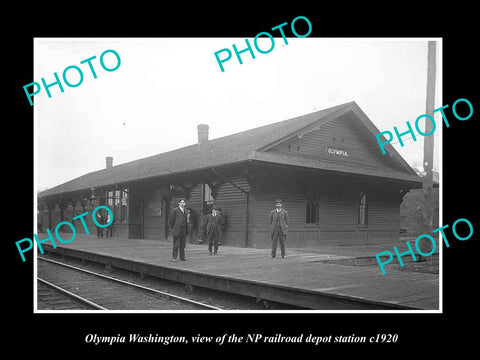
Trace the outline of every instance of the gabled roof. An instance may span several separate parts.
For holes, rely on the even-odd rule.
[[[341,105],[271,124],[216,139],[212,139],[202,144],[195,144],[175,150],[118,165],[113,167],[89,173],[45,191],[38,193],[40,197],[81,190],[87,190],[93,187],[99,187],[173,174],[248,161],[265,161],[289,164],[292,160],[279,159],[274,157],[268,158],[265,151],[270,145],[297,133],[319,121],[327,121],[335,118],[348,111],[354,111],[360,114],[360,118],[375,134],[379,132],[354,101]],[[380,172],[378,176],[412,180],[418,181],[414,172],[398,153],[390,146],[387,150],[392,157],[403,166],[406,172],[394,171],[390,173]],[[323,168],[311,163],[307,167]],[[337,171],[346,171],[353,170],[344,167]]]

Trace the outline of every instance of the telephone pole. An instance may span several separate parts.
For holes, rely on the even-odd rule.
[[[433,229],[433,174],[434,136],[433,134],[424,138],[424,170],[426,174],[423,180],[424,204],[424,234],[431,234]],[[428,41],[427,77],[426,106],[426,114],[433,116],[435,100],[436,66],[436,41]],[[430,241],[425,241],[420,244],[423,253],[429,253],[432,249],[432,245]],[[425,133],[429,133],[432,131],[433,125],[430,121],[425,121]],[[430,259],[430,256],[425,258]]]

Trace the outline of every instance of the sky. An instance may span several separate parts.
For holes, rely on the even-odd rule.
[[[90,172],[105,168],[105,156],[112,156],[115,165],[180,148],[197,142],[197,124],[209,124],[209,138],[212,139],[280,121],[352,101],[356,102],[380,131],[393,131],[393,126],[406,130],[407,120],[413,125],[418,116],[425,114],[427,74],[427,41],[440,39],[412,38],[399,39],[383,38],[304,38],[288,37],[288,45],[279,36],[272,51],[262,55],[253,47],[255,59],[247,52],[241,55],[244,64],[239,64],[232,49],[232,43],[240,50],[246,47],[245,38],[35,38],[34,45],[34,81],[41,83],[41,77],[48,84],[55,82],[54,71],[58,74],[64,88],[63,94],[57,85],[50,86],[51,99],[43,88],[34,98],[35,148],[35,177],[37,189],[42,191]],[[421,167],[423,160],[423,137],[417,134],[417,141],[403,137],[404,148],[395,139],[393,146],[412,167]],[[78,66],[84,75],[83,82],[77,87],[67,87],[62,78],[64,69],[72,65]],[[122,60],[117,70],[108,72],[100,65],[100,55],[107,50],[115,50]],[[437,44],[437,78],[435,108],[442,106],[441,88],[441,40]],[[231,59],[223,64],[225,71],[221,71],[213,53],[228,47],[233,54]],[[437,126],[435,133],[434,168],[439,168],[442,126]],[[114,68],[118,61],[111,52],[103,57],[106,68]],[[67,71],[67,79],[73,84],[80,81],[78,73],[72,69]],[[94,56],[91,63],[97,73],[94,79],[88,64],[79,62]],[[269,38],[261,38],[258,44],[261,49],[269,49]],[[441,116],[436,114],[436,124],[442,124]]]

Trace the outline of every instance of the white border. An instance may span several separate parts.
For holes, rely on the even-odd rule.
[[[221,315],[226,313],[231,314],[320,314],[328,313],[339,314],[349,314],[353,313],[368,314],[372,313],[389,314],[439,314],[443,313],[443,248],[440,234],[439,237],[439,310],[223,310],[219,311],[211,310],[108,310],[104,311],[100,310],[38,310],[37,295],[37,246],[33,246],[34,279],[33,284],[34,289],[33,294],[34,313],[43,314],[60,314],[65,313],[70,314],[74,313],[79,314],[112,314],[135,313],[144,314],[161,313],[169,313],[186,314],[190,313],[211,314]],[[336,42],[341,41],[406,41],[437,41],[437,54],[436,59],[437,63],[436,72],[436,93],[435,98],[441,97],[441,104],[435,104],[435,109],[443,105],[443,38],[395,38],[381,37],[379,38],[320,38],[324,40]],[[34,54],[33,69],[34,79],[38,79],[37,67],[35,65],[35,55],[37,52],[37,41],[41,40],[54,41],[66,41],[70,40],[81,41],[110,41],[114,42],[117,40],[150,41],[156,38],[33,38]],[[34,228],[33,233],[37,233],[37,132],[38,118],[37,109],[34,105],[34,195],[33,207],[34,219]],[[443,158],[442,154],[443,144],[443,126],[440,126],[439,163],[439,227],[443,222]],[[201,40],[202,38],[192,38],[196,40]],[[35,243],[35,239],[31,240]]]

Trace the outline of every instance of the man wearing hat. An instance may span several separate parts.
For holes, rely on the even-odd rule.
[[[286,237],[288,230],[288,215],[287,211],[283,209],[283,203],[281,199],[277,199],[275,202],[276,209],[272,210],[269,217],[270,230],[272,242],[272,248],[271,257],[274,258],[276,257],[276,253],[277,241],[281,242],[280,243],[281,251],[282,258],[285,258],[285,245]]]
[[[186,238],[188,230],[187,224],[187,220],[186,199],[181,197],[178,202],[179,207],[174,208],[170,215],[168,222],[173,234],[173,254],[172,261],[177,261],[177,256],[179,252],[180,260],[186,261],[185,254]]]
[[[219,238],[221,225],[221,220],[218,209],[215,205],[212,209],[212,213],[207,216],[206,223],[206,234],[207,234],[206,238],[208,242],[209,255],[212,255],[212,246],[213,248],[213,254],[217,256]]]

